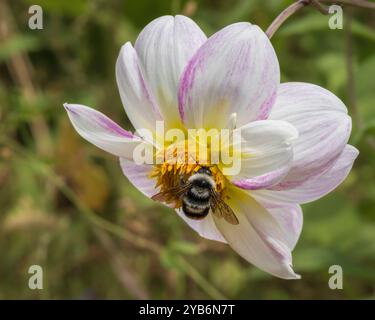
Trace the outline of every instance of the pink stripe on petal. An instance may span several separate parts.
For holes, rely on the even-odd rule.
[[[132,133],[122,128],[117,124],[105,115],[98,112],[92,113],[92,111],[87,108],[78,108],[74,105],[66,103],[64,103],[64,108],[69,112],[73,114],[78,117],[82,117],[91,118],[91,120],[95,122],[105,130],[114,134],[124,137],[129,138],[133,138],[134,136]]]
[[[153,132],[155,129],[155,122],[162,119],[159,108],[142,72],[139,59],[136,52],[129,42],[122,47],[116,63],[116,78],[122,102],[128,117],[131,122],[136,129],[142,129],[147,128]]]
[[[260,108],[260,110],[258,116],[256,120],[265,120],[268,118],[274,104],[276,100],[277,94],[276,90],[262,105]]]
[[[91,108],[82,105],[65,103],[64,106],[73,125],[77,132],[85,139],[104,150],[115,155],[132,159],[133,155],[133,151],[135,147],[144,142],[141,138],[135,136],[130,132],[125,130],[103,114]]]
[[[259,190],[251,191],[252,196],[262,203],[277,203],[281,204],[290,203],[307,203],[318,199],[324,196],[333,190],[345,180],[351,169],[355,160],[359,153],[357,149],[350,145],[347,145],[342,153],[331,167],[320,175],[308,180],[294,188],[288,187],[288,189],[282,190],[283,189],[274,190],[274,188],[266,190]]]
[[[292,205],[277,208],[269,209],[270,212],[273,216],[278,222],[285,233],[286,243],[292,251],[296,245],[302,231],[303,221],[303,215],[302,210],[300,205],[294,204],[290,204]]]
[[[191,59],[185,69],[179,83],[178,98],[180,116],[187,128],[199,128],[206,127],[221,128],[225,126],[231,114],[237,113],[237,125],[241,126],[258,118],[265,119],[269,113],[275,98],[274,94],[279,84],[279,67],[276,55],[268,38],[259,27],[246,23],[236,23],[225,28],[214,34],[206,41]]]
[[[284,178],[288,172],[290,168],[290,166],[285,166],[281,168],[272,172],[259,176],[253,178],[234,180],[232,182],[233,184],[242,189],[248,190],[252,190],[263,189],[268,188],[274,185]]]
[[[293,188],[304,183],[307,179],[312,179],[331,167],[343,150],[349,138],[351,130],[351,119],[347,114],[347,109],[341,100],[332,93],[325,89],[318,86],[306,83],[286,83],[280,85],[277,94],[277,98],[268,119],[279,120],[283,120],[288,122],[295,126],[299,133],[299,138],[295,141],[293,149],[294,153],[294,158],[291,170],[279,186],[274,186],[275,189]]]
[[[178,97],[177,94],[179,81],[183,70],[188,62],[196,51],[207,39],[205,35],[196,23],[188,17],[178,15],[176,16],[165,16],[155,19],[144,28],[137,39],[135,45],[135,49],[141,62],[146,81],[155,97],[160,109],[162,115],[168,126],[175,126],[181,122],[178,110],[177,101]]]
[[[313,169],[308,169],[304,170],[304,176],[298,179],[289,179],[291,180],[285,179],[282,180],[276,185],[268,187],[271,190],[283,190],[294,189],[302,185],[307,181],[311,179],[315,179],[317,177],[321,175],[328,170],[333,166],[340,156],[340,154],[326,162],[320,163],[322,164],[318,167],[314,167]]]

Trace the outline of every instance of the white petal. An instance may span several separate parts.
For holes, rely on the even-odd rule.
[[[347,109],[340,99],[330,92],[318,86],[305,83],[286,83],[281,85],[278,91],[276,101],[269,117],[270,119],[287,121],[297,128],[299,133],[299,137],[294,145],[294,158],[293,165],[289,173],[279,185],[285,189],[293,188],[302,183],[307,179],[319,175],[331,166],[343,150],[348,140],[351,130],[351,119],[347,114]]]
[[[263,203],[259,202],[264,206],[265,206],[270,213],[279,224],[284,233],[285,244],[292,250],[293,250],[300,236],[302,230],[303,222],[303,215],[302,210],[300,205],[296,204],[292,204],[280,205],[275,203],[265,202]]]
[[[252,122],[238,129],[241,133],[241,169],[238,175],[232,177],[232,182],[237,186],[244,189],[254,190],[271,186],[277,183],[287,174],[293,158],[293,149],[292,145],[293,141],[297,139],[298,133],[294,127],[285,121],[280,121],[263,120]],[[235,149],[239,142],[234,142]]]
[[[74,104],[66,104],[64,106],[73,125],[77,132],[85,139],[100,148],[112,154],[130,159],[133,159],[133,151],[136,146],[143,142],[143,140],[122,128],[106,116],[103,114],[91,108],[82,105]]]
[[[136,129],[141,129],[145,128],[155,132],[155,122],[162,119],[159,108],[142,72],[138,56],[132,45],[128,42],[121,49],[116,65],[116,77],[121,99],[128,117],[131,122]]]
[[[262,190],[252,191],[251,194],[260,201],[270,201],[280,203],[307,203],[318,199],[329,193],[345,180],[351,169],[355,160],[359,153],[357,149],[350,145],[347,145],[342,153],[332,167],[330,168],[320,175],[308,180],[296,187],[285,190]]]
[[[148,197],[152,196],[159,192],[159,188],[155,188],[155,180],[148,177],[153,167],[149,165],[137,165],[131,161],[121,158],[120,159],[120,164],[124,174],[135,187]],[[210,240],[214,240],[222,242],[226,242],[222,235],[218,230],[210,213],[205,219],[199,220],[193,220],[186,217],[180,209],[176,210],[176,211],[181,218],[194,230],[201,236]]]
[[[226,241],[221,233],[217,228],[212,215],[210,212],[204,219],[198,220],[194,220],[189,218],[183,213],[181,209],[176,210],[176,211],[183,220],[194,230],[202,237],[211,240],[213,240],[226,243]]]
[[[247,23],[237,23],[226,27],[213,35],[206,42],[195,54],[184,71],[179,88],[179,106],[181,118],[186,126],[190,128],[222,128],[227,126],[228,120],[232,114],[237,113],[237,125],[241,126],[251,121],[256,120],[266,119],[272,107],[280,80],[279,64],[273,48],[267,36],[258,26]]]
[[[162,114],[169,127],[179,126],[180,120],[177,103],[177,95],[178,83],[183,70],[190,58],[201,45],[206,41],[206,37],[199,27],[189,18],[178,15],[176,17],[168,16],[164,16],[156,19],[146,26],[140,34],[135,44],[135,49],[137,52],[142,65],[146,79],[159,105]]]
[[[228,203],[235,212],[239,221],[239,225],[231,225],[222,218],[218,218],[214,216],[215,223],[231,247],[240,255],[245,259],[259,268],[278,277],[286,279],[297,279],[301,277],[293,272],[292,265],[292,258],[290,249],[285,238],[285,232],[280,228],[282,227],[265,208],[261,206],[253,199],[242,191],[236,191],[236,193]]]
[[[238,187],[245,190],[257,190],[262,189],[273,186],[282,180],[288,173],[291,165],[291,161],[290,161],[284,165],[280,168],[268,173],[254,177],[248,178],[236,178],[232,180],[233,184]],[[244,170],[241,174],[245,176],[250,175],[251,171],[251,167]],[[250,173],[248,174],[247,171],[249,171]]]
[[[149,176],[153,168],[153,165],[137,165],[132,161],[124,158],[120,158],[120,165],[122,170],[124,174],[133,185],[140,191],[145,195],[150,198],[154,195],[159,192],[159,188],[155,187],[156,183],[155,179],[150,179]]]

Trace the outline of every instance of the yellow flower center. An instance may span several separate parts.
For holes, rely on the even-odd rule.
[[[149,177],[156,180],[156,187],[160,187],[160,191],[166,191],[172,188],[175,188],[181,185],[181,181],[187,181],[189,177],[203,167],[209,167],[216,186],[216,192],[218,192],[222,198],[226,197],[226,188],[229,183],[228,179],[223,175],[217,164],[211,164],[210,153],[210,147],[204,147],[208,151],[200,160],[199,153],[199,148],[195,143],[193,143],[187,140],[173,144],[157,152],[156,157],[157,158],[165,160],[160,164],[156,164]],[[172,191],[168,196],[166,200],[167,203],[172,204],[177,208],[181,207],[181,200],[174,196]]]

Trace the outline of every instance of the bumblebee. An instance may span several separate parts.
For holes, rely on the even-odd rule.
[[[192,174],[186,181],[181,178],[179,186],[164,190],[159,193],[154,195],[152,199],[157,201],[164,202],[172,197],[176,199],[180,199],[182,203],[182,211],[188,218],[198,220],[205,218],[210,211],[218,217],[222,217],[231,224],[236,225],[239,223],[237,218],[232,209],[228,206],[217,192],[216,189],[216,185],[209,167],[201,167],[198,171]]]

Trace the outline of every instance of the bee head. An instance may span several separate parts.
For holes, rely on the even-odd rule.
[[[201,167],[197,172],[197,173],[204,174],[211,176],[212,176],[212,173],[210,169],[208,168],[210,167]]]

